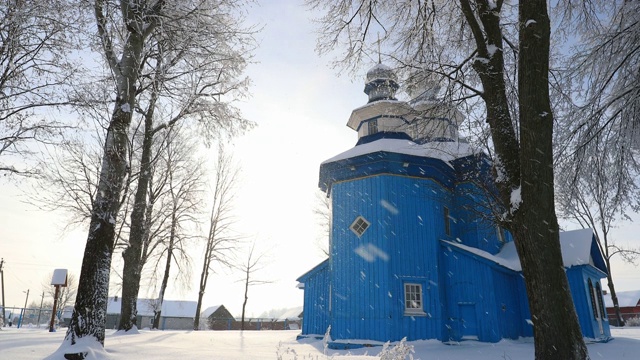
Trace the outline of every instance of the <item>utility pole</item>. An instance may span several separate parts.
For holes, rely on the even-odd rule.
[[[5,299],[4,283],[3,270],[3,266],[4,260],[2,259],[4,258],[0,259],[0,279],[2,294],[2,316],[3,324],[6,324],[6,320]]]
[[[43,302],[44,296],[44,290],[41,296],[41,302],[38,315],[37,326],[39,329],[40,325],[40,320],[42,309]]]
[[[17,327],[20,328],[24,320],[24,318],[26,315],[27,305],[29,294],[30,289],[29,288],[26,292],[26,295],[25,304],[19,320]]]

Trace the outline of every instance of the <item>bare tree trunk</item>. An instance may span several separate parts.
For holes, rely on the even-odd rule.
[[[199,331],[200,316],[202,305],[202,299],[205,291],[205,287],[208,277],[208,272],[207,270],[203,270],[201,274],[200,287],[199,286],[198,298],[195,316],[194,319],[194,325],[193,329],[197,331],[198,329]]]
[[[175,206],[172,215],[172,220],[171,231],[168,248],[167,249],[167,256],[163,278],[159,294],[158,303],[159,309],[155,314],[153,325],[153,329],[158,329],[161,316],[161,311],[165,293],[168,283],[169,276],[173,254],[174,241],[175,237],[176,218],[175,213]]]
[[[94,202],[88,237],[84,254],[75,306],[65,340],[75,344],[78,338],[89,336],[104,344],[109,278],[109,271],[111,266],[112,252],[114,247],[116,218],[120,208],[120,196],[127,169],[128,130],[131,119],[131,113],[122,110],[134,101],[132,97],[120,98],[116,101],[116,106],[107,134],[97,196]]]
[[[564,267],[559,239],[559,228],[555,212],[552,139],[553,135],[553,118],[548,85],[550,34],[550,24],[545,0],[530,0],[519,3],[520,42],[518,64],[519,113],[521,130],[520,138],[521,201],[517,207],[513,221],[516,246],[522,267],[528,295],[534,330],[535,356],[537,360],[552,359],[578,360],[588,358],[587,351],[580,328]],[[511,203],[517,202],[512,195]]]
[[[242,308],[241,323],[241,330],[245,330],[245,312],[246,306],[248,299],[249,278],[249,269],[247,269],[245,283],[244,299]]]
[[[115,227],[120,205],[120,196],[129,165],[127,161],[128,149],[128,132],[135,102],[136,86],[139,75],[142,51],[145,39],[155,25],[143,27],[140,22],[144,20],[136,15],[128,5],[122,7],[124,20],[129,23],[126,42],[121,58],[117,60],[114,49],[103,7],[105,3],[101,0],[95,0],[94,7],[98,32],[101,39],[104,53],[116,81],[116,97],[115,106],[107,132],[97,193],[96,198],[93,203],[91,219],[83,260],[76,301],[65,341],[75,345],[79,338],[91,336],[104,345],[110,269],[115,239]],[[65,355],[68,359],[84,359],[87,354],[82,352],[78,353],[69,350],[69,354]],[[159,11],[161,4],[152,10]]]
[[[625,321],[622,316],[620,309],[619,302],[615,288],[612,275],[610,263],[610,259],[607,257],[605,257],[605,260],[608,271],[607,276],[608,286],[610,291],[611,299],[613,303],[615,311],[615,315],[617,322],[616,326],[625,326]]]
[[[151,166],[151,157],[154,132],[152,128],[155,104],[159,94],[154,90],[144,118],[145,122],[144,134],[137,189],[134,199],[128,245],[123,253],[124,265],[123,269],[122,300],[121,314],[118,329],[128,331],[137,325],[137,302],[142,268],[144,264],[141,260],[143,241],[147,230],[145,216],[148,204],[147,194],[150,180],[152,175]]]

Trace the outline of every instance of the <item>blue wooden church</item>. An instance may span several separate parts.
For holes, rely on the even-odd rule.
[[[304,318],[301,336],[323,335],[330,326],[331,348],[344,348],[378,344],[386,341],[438,339],[444,342],[471,339],[489,342],[531,335],[535,320],[531,319],[519,260],[510,234],[486,219],[487,209],[482,206],[491,165],[489,159],[458,136],[458,125],[464,120],[461,112],[436,102],[437,88],[426,89],[409,101],[398,101],[394,95],[399,86],[394,71],[379,63],[368,72],[364,91],[369,97],[368,103],[352,112],[347,125],[358,133],[357,146],[321,163],[319,186],[330,199],[331,222],[329,258],[298,278],[299,286],[304,289]],[[611,337],[604,307],[600,279],[606,277],[607,269],[591,229],[561,233],[561,243],[566,271],[584,337],[603,342]]]

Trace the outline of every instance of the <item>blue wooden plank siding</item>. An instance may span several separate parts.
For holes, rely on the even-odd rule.
[[[445,341],[471,339],[492,342],[534,334],[522,272],[515,266],[515,250],[510,233],[496,227],[491,215],[502,212],[489,195],[498,193],[494,183],[491,161],[487,155],[476,151],[460,137],[457,130],[464,116],[452,107],[444,114],[437,113],[445,108],[424,106],[428,90],[411,102],[396,101],[394,95],[398,87],[395,72],[379,63],[368,72],[365,92],[369,97],[369,103],[354,110],[347,125],[358,132],[358,144],[320,165],[319,186],[331,199],[331,229],[329,237],[329,259],[299,278],[304,284],[304,306],[303,335],[322,335],[331,325],[331,347],[353,347],[378,342],[424,339],[438,339]],[[597,288],[607,270],[598,247],[591,243],[591,265],[569,266],[567,276],[584,336],[602,340],[610,337],[608,321],[598,318],[598,305],[591,298],[603,299]],[[574,238],[577,244],[587,244],[584,238]],[[352,224],[358,224],[358,230],[349,229]],[[588,255],[580,252],[581,259]]]
[[[576,310],[579,316],[579,321],[585,337],[595,339],[606,337],[610,337],[610,331],[609,322],[606,316],[606,312],[601,312],[602,318],[598,318],[598,314],[594,312],[594,307],[600,306],[597,297],[593,297],[596,303],[592,305],[592,298],[589,292],[588,282],[591,281],[594,288],[600,281],[600,280],[605,275],[589,266],[575,266],[567,270],[567,275]]]
[[[456,236],[458,241],[466,245],[474,247],[488,252],[492,254],[498,253],[504,242],[510,240],[509,236],[507,232],[498,228],[492,219],[492,215],[497,209],[492,207],[487,196],[482,188],[471,182],[456,183],[454,194],[455,194],[455,204],[452,206],[455,212]],[[498,231],[500,231],[503,238],[501,242],[498,237]]]
[[[330,289],[329,272],[329,265],[328,260],[326,260],[307,273],[296,280],[304,284],[303,310],[304,318],[302,325],[302,334],[307,335],[323,335],[326,331],[330,323],[329,306]]]
[[[441,317],[437,273],[437,256],[438,246],[434,239],[444,236],[443,208],[441,203],[450,201],[451,196],[441,185],[431,180],[385,175],[381,175],[352,181],[335,183],[332,190],[333,220],[331,255],[333,295],[332,299],[334,323],[332,327],[332,336],[338,339],[349,338],[354,339],[367,338],[380,341],[397,340],[408,335],[410,339],[439,338]],[[406,282],[422,284],[425,316],[404,316],[404,286]],[[360,238],[348,228],[359,215],[363,217],[372,224]]]

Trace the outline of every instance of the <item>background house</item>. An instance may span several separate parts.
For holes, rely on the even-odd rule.
[[[201,319],[207,319],[206,320],[206,325],[204,328],[211,330],[230,330],[234,328],[234,324],[236,321],[230,312],[222,305],[215,305],[217,306],[212,306],[204,310],[201,315]],[[201,324],[205,325],[203,321],[201,320]]]
[[[197,302],[193,301],[169,300],[163,300],[161,316],[159,327],[160,330],[192,330],[193,328]],[[137,302],[137,325],[139,329],[152,328],[157,299],[151,299],[139,298]],[[108,297],[106,328],[117,329],[119,323],[121,310],[121,297]]]
[[[634,291],[627,291],[617,292],[618,300],[622,317],[625,321],[632,318],[640,318],[640,290],[636,290]],[[617,319],[615,315],[615,310],[610,293],[605,293],[604,298],[607,312],[611,325],[618,326]]]

